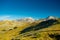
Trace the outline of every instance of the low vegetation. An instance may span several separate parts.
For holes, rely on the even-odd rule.
[[[25,22],[18,22],[8,21],[0,22],[0,40],[60,40],[60,19],[56,20],[51,20],[39,22],[38,21],[36,22],[31,23]]]

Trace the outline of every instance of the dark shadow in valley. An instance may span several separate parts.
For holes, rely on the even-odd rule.
[[[50,19],[52,20],[43,21],[36,25],[37,26],[32,26],[28,27],[25,29],[21,31],[20,31],[19,35],[20,34],[31,31],[32,30],[36,31],[37,30],[41,29],[46,28],[54,24],[55,23],[56,25],[58,21],[56,20]]]

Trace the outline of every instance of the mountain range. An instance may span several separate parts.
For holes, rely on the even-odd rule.
[[[52,16],[48,16],[47,18],[39,19],[37,20],[33,18],[29,17],[20,19],[12,20],[4,20],[0,21],[0,40],[60,40],[60,18]]]

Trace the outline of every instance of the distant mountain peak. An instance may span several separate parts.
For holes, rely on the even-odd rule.
[[[53,16],[49,16],[48,15],[47,20],[52,19],[59,19],[57,17]]]
[[[31,17],[24,17],[26,18],[18,19],[16,20],[19,21],[31,22],[31,23],[35,21],[35,19]]]

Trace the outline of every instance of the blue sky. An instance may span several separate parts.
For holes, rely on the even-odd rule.
[[[48,16],[55,16],[60,17],[60,0],[0,0],[0,19],[3,18],[4,19],[6,17],[11,19],[15,19],[21,17],[19,18],[23,17],[27,17],[40,18],[44,18]]]

